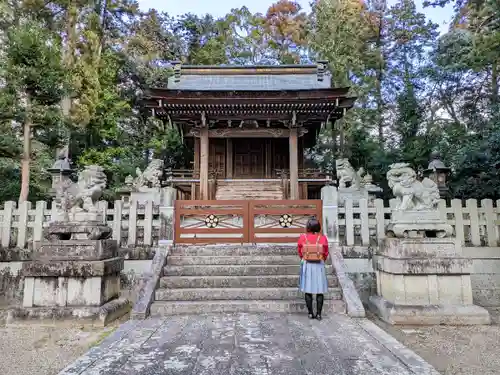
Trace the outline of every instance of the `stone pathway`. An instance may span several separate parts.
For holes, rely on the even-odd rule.
[[[172,316],[165,319],[151,319],[143,321],[128,321],[101,343],[60,373],[60,375],[154,375],[223,375],[314,375],[439,375],[430,365],[367,319],[352,319],[343,315],[326,316],[322,321],[311,321],[304,315],[276,314],[222,314],[218,315],[196,315]]]

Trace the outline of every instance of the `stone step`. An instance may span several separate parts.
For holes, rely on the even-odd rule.
[[[165,276],[160,279],[160,289],[193,288],[277,288],[298,287],[299,276],[298,275],[280,275],[258,276],[212,276],[208,277],[192,276]],[[327,275],[329,289],[338,287],[338,281],[336,276],[332,274]]]
[[[195,301],[218,300],[296,300],[302,298],[303,294],[299,291],[297,287],[291,287],[287,288],[196,288],[174,289],[157,289],[155,296],[155,300],[160,301]],[[325,299],[341,299],[342,295],[340,289],[331,287],[325,295]]]
[[[298,262],[294,265],[200,265],[172,266],[167,265],[164,269],[164,276],[251,276],[274,275],[299,275],[300,266]],[[333,273],[331,266],[327,265],[327,273]]]
[[[304,300],[298,300],[232,300],[210,301],[155,301],[151,307],[151,316],[155,317],[168,315],[185,314],[224,313],[234,312],[243,313],[267,313],[271,312],[294,313],[306,313],[306,308]],[[336,313],[345,313],[347,309],[343,300],[326,300],[323,309],[323,315],[326,316]]]
[[[283,256],[277,255],[278,256],[271,255],[239,256],[197,256],[176,255],[167,257],[167,264],[171,266],[194,265],[297,265],[300,260],[298,255],[287,255]]]
[[[267,255],[265,256],[292,255],[297,256],[297,245],[208,245],[204,246],[188,245],[186,246],[177,246],[172,249],[169,256],[179,255],[188,256],[250,256]]]

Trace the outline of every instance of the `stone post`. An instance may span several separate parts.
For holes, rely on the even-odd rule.
[[[337,187],[330,185],[325,185],[321,190],[321,198],[323,202],[323,232],[327,237],[329,242],[337,244],[339,243],[338,213],[338,198]]]
[[[172,243],[174,239],[175,218],[175,214],[174,210],[176,197],[177,193],[176,189],[172,187],[163,188],[164,197],[163,198],[163,204],[159,207],[161,224],[160,229],[160,243]]]

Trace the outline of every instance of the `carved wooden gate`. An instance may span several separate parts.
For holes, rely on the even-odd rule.
[[[313,216],[322,221],[322,200],[241,200],[237,201],[229,200],[178,200],[175,204],[175,243],[194,244],[241,243],[287,243],[296,242],[300,234],[304,232],[307,220]]]

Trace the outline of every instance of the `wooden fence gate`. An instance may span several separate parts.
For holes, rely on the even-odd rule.
[[[296,242],[300,234],[304,232],[307,220],[313,216],[322,222],[322,200],[177,200],[175,204],[175,229],[174,242],[188,244],[246,243],[287,243]]]

